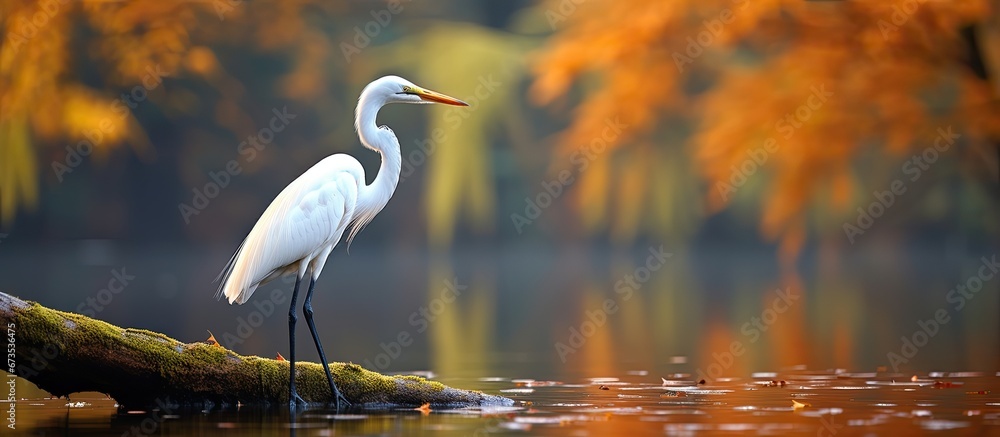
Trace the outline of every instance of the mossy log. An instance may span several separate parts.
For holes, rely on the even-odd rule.
[[[162,334],[139,329],[122,328],[78,314],[54,310],[0,292],[0,322],[7,331],[7,343],[14,342],[13,362],[17,374],[57,397],[83,391],[95,391],[108,394],[124,407],[137,408],[160,404],[203,407],[231,407],[239,404],[263,406],[288,405],[288,362],[253,356],[242,356],[223,347],[205,342],[183,343]],[[456,389],[415,376],[388,376],[367,370],[355,364],[329,363],[334,379],[344,396],[355,406],[366,408],[416,407],[429,402],[433,408],[514,404],[511,399],[477,392]],[[296,365],[297,391],[309,404],[329,404],[333,399],[321,364],[299,361]],[[7,360],[5,371],[13,363]]]

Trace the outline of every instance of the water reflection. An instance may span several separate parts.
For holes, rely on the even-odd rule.
[[[999,345],[996,283],[987,283],[961,310],[946,299],[950,290],[978,272],[982,255],[907,248],[906,253],[860,253],[851,258],[825,248],[805,257],[793,272],[773,262],[773,252],[745,248],[663,247],[670,254],[655,269],[649,256],[661,246],[653,243],[627,250],[565,246],[499,246],[468,247],[437,254],[396,247],[360,246],[334,254],[313,302],[333,360],[357,362],[380,372],[421,372],[452,386],[483,389],[532,403],[517,411],[434,411],[429,418],[413,411],[361,412],[362,418],[315,411],[292,420],[265,412],[185,413],[156,425],[166,434],[194,431],[225,435],[231,428],[267,436],[308,429],[309,435],[331,431],[367,434],[437,430],[460,434],[482,429],[503,432],[543,428],[569,421],[597,434],[605,425],[668,433],[735,430],[752,425],[765,432],[799,431],[811,413],[798,411],[778,428],[766,429],[758,418],[789,413],[789,396],[770,399],[771,387],[756,387],[749,376],[770,369],[800,369],[786,379],[808,398],[821,389],[829,403],[808,401],[816,408],[842,408],[846,416],[860,398],[875,413],[853,419],[872,426],[906,420],[926,428],[955,426],[958,404],[987,424],[997,408],[962,390],[942,390],[931,387],[869,385],[859,379],[845,386],[822,386],[801,369],[887,370],[908,380],[912,374],[937,369],[990,369],[996,366]],[[209,328],[223,344],[239,352],[272,357],[286,348],[284,310],[291,285],[279,282],[262,287],[255,299],[266,299],[276,289],[273,312],[250,305],[230,306],[214,300],[212,279],[228,256],[226,249],[194,251],[189,247],[142,247],[115,245],[102,252],[100,265],[82,261],[72,244],[19,246],[5,244],[0,256],[0,289],[57,309],[74,310],[99,294],[115,271],[125,270],[135,279],[94,314],[114,324],[152,329],[186,341],[203,341]],[[27,428],[119,431],[141,424],[149,416],[114,412],[111,401],[94,398],[86,408],[67,408],[64,400],[22,406]],[[698,389],[729,390],[721,402],[712,391],[662,398],[658,380],[673,374],[707,382]],[[616,376],[632,386],[593,390],[586,378]],[[17,393],[29,400],[45,396],[22,380]],[[950,318],[927,333],[926,325],[942,309]],[[250,312],[261,311],[260,323],[244,330]],[[989,374],[981,389],[996,393],[995,378]],[[303,360],[317,360],[312,348],[300,348]],[[513,381],[521,378],[560,382],[549,385]],[[849,376],[827,372],[825,376],[840,382]],[[577,411],[627,407],[641,410]],[[912,411],[931,410],[929,420]],[[552,434],[568,435],[566,428],[551,429]]]
[[[40,435],[72,429],[72,435],[248,435],[252,436],[317,435],[521,435],[525,434],[563,436],[590,435],[709,435],[724,432],[752,432],[760,434],[805,433],[819,435],[874,433],[906,434],[936,430],[962,430],[973,436],[1000,432],[1000,375],[969,372],[934,372],[909,375],[889,372],[857,373],[800,369],[736,376],[701,385],[691,374],[675,374],[662,377],[640,372],[562,381],[501,378],[462,379],[461,384],[507,395],[521,401],[515,406],[418,411],[413,409],[361,411],[337,414],[322,410],[310,410],[293,416],[282,410],[240,409],[236,411],[117,411],[108,399],[89,398],[85,406],[67,407],[64,400],[39,401],[20,406],[19,427],[21,434]]]
[[[429,367],[440,374],[470,376],[465,371],[470,363],[474,363],[477,369],[492,374],[495,368],[484,358],[489,357],[495,336],[496,316],[496,271],[494,266],[480,265],[469,275],[460,277],[447,257],[435,256],[430,259],[427,292],[427,317],[417,318],[418,323],[427,319],[432,356]]]
[[[655,270],[646,266],[656,243],[626,251],[581,247],[526,246],[468,247],[437,255],[403,248],[360,246],[333,254],[329,275],[318,283],[314,305],[333,360],[358,362],[381,371],[431,370],[441,375],[483,377],[514,367],[536,377],[668,367],[672,356],[689,356],[696,371],[717,363],[726,368],[719,376],[793,365],[864,369],[887,365],[892,352],[904,357],[897,368],[993,368],[1000,353],[997,281],[985,282],[981,292],[960,309],[947,300],[949,290],[976,273],[982,264],[979,253],[941,255],[936,251],[908,249],[906,253],[864,254],[849,258],[819,252],[818,258],[806,257],[797,271],[788,273],[773,262],[773,253],[749,249],[664,247],[671,255]],[[273,357],[285,349],[284,309],[291,286],[279,281],[264,286],[252,301],[265,308],[270,298],[274,311],[252,305],[230,306],[213,299],[215,274],[227,257],[225,249],[194,251],[189,247],[134,247],[118,245],[102,252],[102,265],[89,265],[68,245],[6,246],[0,254],[0,289],[64,311],[84,309],[111,323],[156,330],[186,341],[203,340],[210,329],[223,344],[242,353]],[[86,303],[101,297],[110,277],[123,271],[135,279],[96,308]],[[921,325],[943,309],[949,320],[924,340]],[[739,342],[743,352],[732,361],[723,356]],[[904,350],[915,334],[919,344],[916,351]],[[316,360],[315,352],[303,347],[303,359]],[[171,293],[161,292],[168,277]],[[468,374],[470,368],[484,373]]]

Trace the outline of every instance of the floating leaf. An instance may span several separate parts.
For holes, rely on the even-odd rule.
[[[423,415],[429,415],[431,411],[430,403],[425,403],[419,407],[414,409],[415,411],[419,411]]]

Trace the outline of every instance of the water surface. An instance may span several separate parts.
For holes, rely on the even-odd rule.
[[[118,411],[113,400],[93,394],[76,395],[70,400],[28,400],[17,402],[18,434],[91,436],[106,435],[217,436],[437,435],[448,436],[486,436],[550,435],[555,436],[756,434],[761,435],[905,435],[947,430],[960,435],[1000,435],[1000,375],[977,372],[937,372],[908,375],[885,372],[858,373],[796,369],[717,379],[703,384],[686,374],[655,375],[640,369],[617,374],[561,381],[493,376],[471,379],[439,377],[444,382],[454,386],[476,388],[516,399],[516,406],[421,411],[409,408],[392,410],[358,410],[339,413],[318,408],[291,416],[287,411],[250,408],[225,411],[160,410]]]

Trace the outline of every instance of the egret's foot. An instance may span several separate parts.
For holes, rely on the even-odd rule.
[[[307,407],[308,403],[296,393],[292,391],[290,402],[290,407],[293,411],[294,409]]]
[[[329,381],[331,392],[333,395],[334,401],[334,405],[338,412],[350,408],[352,404],[344,397],[337,386],[333,381],[331,376],[328,381]],[[329,371],[328,374],[329,377]]]
[[[346,410],[350,408],[352,404],[341,394],[339,390],[335,389],[335,406],[338,412],[344,410]]]

